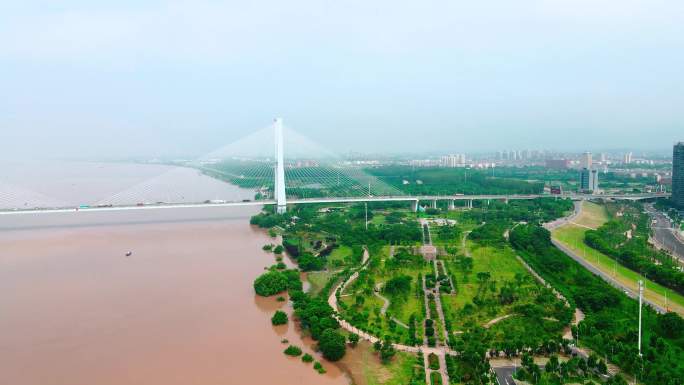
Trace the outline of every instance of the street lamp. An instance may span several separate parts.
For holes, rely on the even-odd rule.
[[[640,280],[638,281],[639,287],[639,309],[638,332],[638,354],[641,359],[642,356],[641,350],[642,332],[642,311],[643,289],[643,282],[644,281]]]

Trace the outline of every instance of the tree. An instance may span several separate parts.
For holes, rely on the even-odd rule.
[[[346,350],[345,337],[333,329],[327,329],[320,335],[318,346],[324,357],[330,361],[337,361],[345,355]]]
[[[391,344],[386,342],[383,346],[383,347],[380,351],[380,357],[383,364],[385,364],[389,363],[396,353],[396,351],[394,348]]]
[[[671,338],[678,338],[684,334],[684,320],[676,313],[672,312],[668,312],[658,318],[658,325],[661,331],[666,337]]]
[[[554,373],[558,371],[559,369],[559,361],[557,356],[556,355],[552,355],[547,362],[545,366],[545,371],[548,373]]]
[[[386,282],[383,288],[383,292],[392,295],[405,295],[410,292],[412,277],[407,275],[401,275],[390,279]]]
[[[487,281],[491,278],[491,273],[487,272],[480,272],[478,273],[477,274],[477,278],[480,283],[483,283]]]
[[[354,347],[358,344],[359,340],[360,339],[358,334],[352,333],[348,335],[348,340],[351,346]]]
[[[286,315],[288,314],[283,311],[279,310],[277,310],[271,319],[272,325],[282,325],[287,324],[288,320],[288,316]]]
[[[258,295],[263,296],[270,296],[282,292],[286,290],[288,286],[288,281],[285,275],[279,272],[270,271],[261,275],[255,280],[253,285],[255,290]]]

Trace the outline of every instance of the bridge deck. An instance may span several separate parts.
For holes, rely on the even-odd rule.
[[[594,194],[573,194],[551,195],[547,194],[479,195],[426,196],[385,196],[351,197],[309,198],[288,200],[287,204],[309,204],[379,202],[404,201],[408,202],[423,201],[446,200],[526,200],[540,198],[569,198],[575,200],[598,199],[619,199],[636,200],[669,197],[669,193],[659,193],[657,194]],[[120,206],[101,206],[84,208],[70,207],[22,209],[0,211],[0,215],[11,215],[78,212],[92,212],[138,210],[177,209],[182,208],[217,207],[231,207],[265,205],[276,205],[276,200],[261,200],[259,201],[246,201],[215,203],[168,203]]]

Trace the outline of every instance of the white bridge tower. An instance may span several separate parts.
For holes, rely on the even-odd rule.
[[[275,142],[276,162],[274,191],[277,208],[277,213],[281,214],[286,212],[286,195],[285,184],[284,161],[283,130],[281,117],[274,119]]]

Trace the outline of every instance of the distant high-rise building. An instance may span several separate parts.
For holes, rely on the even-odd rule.
[[[586,152],[582,155],[580,163],[580,167],[588,169],[592,169],[592,153],[590,152]]]
[[[597,191],[599,189],[598,174],[598,170],[594,170],[586,168],[582,168],[580,172],[580,191],[593,192]]]
[[[684,209],[684,142],[678,142],[673,148],[673,161],[672,184],[672,200],[680,209]]]
[[[440,162],[443,167],[458,167],[464,165],[466,162],[466,158],[465,154],[452,154],[450,155],[442,156]]]
[[[605,163],[607,160],[607,155],[605,153],[601,153],[600,156],[600,162]]]
[[[632,152],[628,152],[624,154],[624,156],[623,163],[627,164],[631,164],[632,162]]]

